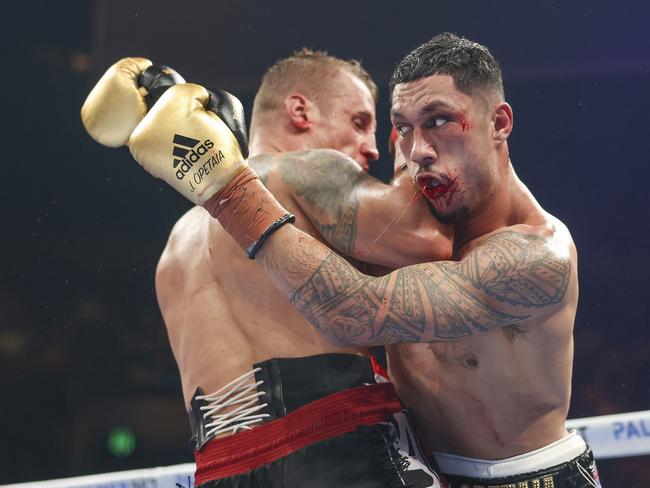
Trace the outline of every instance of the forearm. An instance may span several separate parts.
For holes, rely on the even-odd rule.
[[[256,259],[276,286],[309,322],[332,342],[341,345],[376,345],[385,343],[374,332],[378,320],[377,298],[360,302],[360,291],[365,295],[379,297],[373,291],[383,287],[379,284],[388,281],[383,277],[376,278],[362,274],[338,255],[316,240],[293,226],[286,226],[274,234],[257,255]]]
[[[276,287],[316,329],[334,343],[355,345],[378,344],[382,342],[368,342],[372,337],[374,323],[368,320],[358,320],[346,304],[355,299],[355,289],[364,288],[376,279],[359,272],[350,264],[317,240],[291,225],[274,226],[278,216],[287,215],[284,209],[258,179],[253,171],[249,169],[241,173],[223,189],[207,202],[205,208],[235,240],[265,271]],[[258,250],[251,254],[252,247]]]

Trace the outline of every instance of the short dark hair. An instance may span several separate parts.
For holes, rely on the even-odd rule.
[[[347,71],[361,80],[368,88],[376,103],[379,90],[369,74],[357,60],[344,60],[328,54],[326,51],[314,51],[305,47],[288,57],[278,61],[266,71],[255,99],[253,115],[274,110],[281,104],[285,96],[294,90],[302,91],[305,95],[310,96],[319,102],[326,103],[328,83],[338,75],[340,70]]]
[[[501,70],[496,60],[485,46],[445,31],[410,52],[396,67],[390,82],[390,95],[392,100],[393,90],[397,84],[410,82],[436,74],[441,75],[449,75],[453,78],[456,88],[461,92],[472,95],[477,90],[482,89],[502,100],[505,99]]]

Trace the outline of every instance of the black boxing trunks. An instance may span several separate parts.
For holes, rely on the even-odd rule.
[[[601,488],[597,469],[592,453],[583,440],[574,430],[568,436],[540,449],[521,455],[497,461],[487,461],[440,453],[433,453],[439,469],[444,476],[450,488]]]
[[[327,354],[293,359],[274,359],[254,365],[258,393],[262,392],[259,403],[268,403],[261,411],[267,416],[259,426],[224,437],[209,438],[205,422],[201,420],[201,401],[193,400],[190,416],[196,447],[194,452],[196,464],[195,483],[202,488],[247,488],[251,487],[316,488],[345,487],[358,488],[391,487],[441,487],[439,479],[429,468],[406,414],[390,383],[375,383],[372,366],[368,358],[344,354]]]

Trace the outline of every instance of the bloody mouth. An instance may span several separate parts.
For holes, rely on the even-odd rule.
[[[453,197],[459,188],[455,178],[446,183],[444,183],[438,179],[430,176],[421,176],[416,180],[421,192],[431,200],[443,199],[447,205],[450,205]]]

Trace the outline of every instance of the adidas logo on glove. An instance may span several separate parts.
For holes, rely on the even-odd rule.
[[[193,164],[199,161],[201,156],[207,153],[209,149],[214,147],[213,142],[207,139],[202,143],[198,140],[175,133],[173,141],[174,146],[173,151],[174,160],[173,161],[174,170],[180,165],[176,172],[176,177],[181,181],[186,173],[192,168]]]
[[[196,163],[200,161],[201,157],[214,147],[214,143],[210,139],[206,139],[202,144],[200,140],[178,134],[175,134],[173,140],[174,147],[173,150],[173,166],[176,171],[175,175],[178,180],[182,180],[194,165]],[[200,185],[206,175],[225,158],[224,154],[219,150],[209,158],[209,160],[201,164],[199,168],[194,172],[193,177],[195,184]],[[193,193],[195,188],[190,180],[190,192]]]

